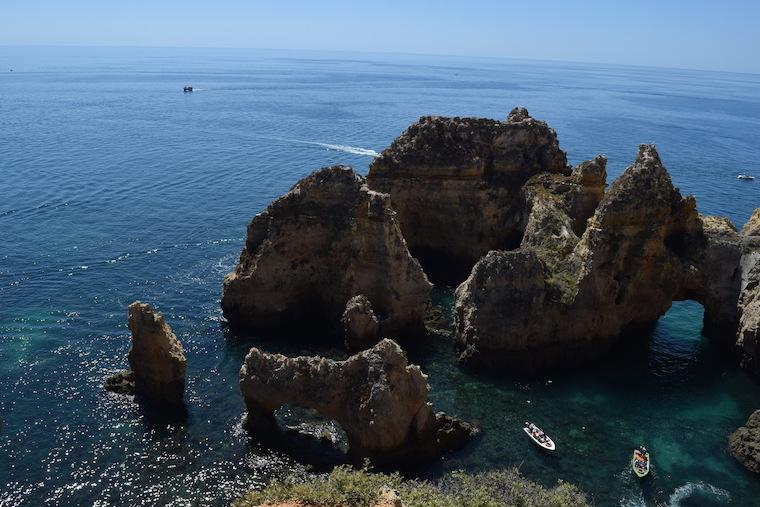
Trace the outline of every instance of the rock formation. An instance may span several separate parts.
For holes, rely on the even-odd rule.
[[[741,262],[742,276],[742,289],[746,284],[751,270],[760,259],[760,208],[756,208],[748,221],[742,229],[741,234],[743,253]]]
[[[105,388],[121,394],[136,394],[141,399],[155,406],[182,406],[185,383],[186,362],[182,346],[160,313],[156,312],[147,304],[137,301],[129,305],[129,328],[131,332],[131,347],[127,357],[132,371],[118,373],[107,380]]]
[[[693,197],[683,197],[674,187],[653,145],[642,145],[635,163],[620,176],[602,199],[579,239],[575,232],[582,230],[582,212],[575,221],[567,212],[578,201],[540,177],[524,191],[530,202],[530,213],[520,248],[513,251],[492,251],[476,264],[467,280],[456,290],[455,315],[455,336],[462,359],[488,366],[527,369],[578,359],[605,349],[628,324],[652,322],[667,311],[673,300],[695,299],[705,306],[705,329],[731,336],[737,325],[736,302],[739,294],[741,241],[732,224],[724,219],[699,216]],[[578,208],[588,211],[591,200]],[[599,175],[599,167],[590,172]]]
[[[741,367],[760,378],[760,261],[758,261],[748,275],[747,282],[740,296],[739,305],[740,320],[737,336],[737,346],[741,355]]]
[[[431,404],[427,402],[429,388],[426,377],[417,366],[408,364],[406,356],[393,340],[384,339],[373,347],[340,362],[319,357],[302,357],[290,358],[282,355],[265,353],[255,348],[250,350],[240,371],[240,385],[248,410],[248,426],[254,432],[273,428],[275,411],[286,403],[315,409],[319,413],[336,421],[346,432],[352,454],[357,457],[371,457],[380,461],[397,459],[402,456],[434,455],[463,446],[467,440],[478,432],[471,425],[441,413],[433,413]]]
[[[487,119],[468,118],[424,117],[410,127],[372,162],[367,179],[371,188],[390,194],[411,251],[423,257],[446,257],[446,262],[459,259],[469,267],[491,249],[514,248],[519,244],[525,216],[525,202],[521,194],[521,186],[533,175],[544,172],[566,175],[570,173],[565,153],[560,149],[555,132],[546,123],[532,119],[524,108],[517,108],[511,112],[506,122]]]
[[[381,334],[379,321],[371,307],[371,303],[364,295],[358,295],[350,299],[347,304],[341,320],[344,327],[346,347],[353,350],[362,350],[370,347],[377,343]]]
[[[390,336],[421,331],[431,289],[431,285],[416,259],[411,256],[400,230],[388,195],[370,190],[361,176],[343,165],[322,169],[303,179],[253,219],[249,226],[246,242],[235,270],[226,276],[223,286],[222,308],[231,325],[259,328],[293,325],[310,326],[319,321],[337,329],[343,314],[348,311],[346,307],[350,299],[360,295],[366,299],[384,334]],[[357,330],[358,323],[349,321],[349,328]],[[368,339],[367,332],[363,331],[363,339]]]
[[[760,473],[760,410],[756,410],[749,418],[745,426],[741,427],[729,436],[729,449],[732,455],[744,466],[751,471],[756,473]]]

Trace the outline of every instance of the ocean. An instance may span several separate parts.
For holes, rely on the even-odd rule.
[[[315,336],[236,336],[227,329],[219,306],[222,277],[235,266],[250,219],[300,178],[321,167],[341,162],[364,174],[372,158],[421,115],[503,117],[518,104],[555,128],[572,164],[606,153],[610,182],[633,161],[639,144],[654,142],[677,187],[696,196],[701,213],[727,215],[740,228],[760,201],[760,75],[503,59],[254,50],[48,47],[0,47],[0,505],[224,505],[245,489],[308,467],[321,470],[340,457],[325,448],[300,449],[249,439],[240,426],[245,407],[238,388],[238,372],[248,348],[255,345],[287,353],[344,356],[344,352]],[[466,448],[414,473],[431,480],[450,470],[475,471],[517,466],[527,478],[550,486],[560,479],[578,484],[598,505],[760,505],[760,480],[739,466],[727,453],[727,436],[760,406],[760,390],[717,345],[701,335],[702,307],[695,302],[679,302],[655,325],[623,340],[619,351],[572,374],[536,379],[484,374],[457,365],[452,343],[444,339],[421,343],[408,353],[429,375],[434,407],[480,423],[483,435]],[[127,366],[127,305],[138,298],[160,310],[183,343],[188,360],[185,420],[158,420],[127,399],[106,393],[101,386],[108,375]],[[527,418],[541,424],[559,445],[555,457],[539,453],[525,437],[520,427]],[[652,451],[654,469],[648,481],[634,481],[629,472],[630,450],[643,443]],[[286,408],[279,416],[285,425],[314,416]],[[453,287],[435,287],[435,301],[450,306]],[[757,182],[736,180],[739,173],[755,174]]]

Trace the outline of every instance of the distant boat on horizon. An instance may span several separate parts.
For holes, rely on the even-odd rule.
[[[755,179],[755,177],[751,175],[747,174],[741,174],[737,176],[737,179],[750,181]]]
[[[191,85],[187,85],[183,87],[183,92],[187,93],[188,92],[193,92],[193,87]]]

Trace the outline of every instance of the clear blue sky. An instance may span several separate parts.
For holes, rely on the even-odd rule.
[[[760,73],[760,0],[605,0],[472,0],[468,1],[430,0],[377,0],[372,2],[333,0],[282,0],[265,2],[252,0],[152,0],[0,0],[0,45],[72,45],[187,46],[293,49],[345,50],[509,57],[696,68]]]

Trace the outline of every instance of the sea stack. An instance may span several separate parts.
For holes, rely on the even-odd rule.
[[[161,314],[155,311],[147,304],[136,301],[129,306],[128,313],[131,336],[131,347],[127,357],[132,371],[118,373],[107,380],[105,389],[123,394],[136,394],[138,399],[156,407],[179,407],[185,405],[183,400],[185,384],[186,360],[182,346]]]
[[[457,262],[469,268],[491,249],[511,249],[519,245],[525,216],[525,205],[520,188],[533,175],[544,172],[568,175],[570,171],[565,152],[560,149],[556,134],[546,123],[533,119],[524,108],[515,108],[504,122],[490,119],[430,116],[423,117],[404,132],[370,164],[367,180],[372,189],[390,194],[393,207],[398,213],[401,228],[412,252],[417,256],[448,265]]]
[[[393,340],[385,339],[374,346],[343,361],[336,361],[320,357],[299,357],[291,358],[278,354],[269,354],[254,347],[250,350],[240,371],[240,387],[248,409],[247,424],[252,433],[268,432],[277,427],[272,414],[285,403],[314,409],[322,415],[337,421],[347,434],[352,455],[357,458],[370,457],[378,461],[393,461],[401,458],[428,457],[461,447],[478,431],[471,425],[442,413],[434,413],[427,399],[429,388],[426,375],[415,365],[409,365],[405,354]]]
[[[364,178],[345,165],[323,168],[296,183],[287,194],[274,201],[266,210],[255,216],[249,226],[245,245],[235,270],[225,277],[221,304],[225,315],[233,327],[275,329],[291,326],[330,329],[341,335],[344,324],[357,330],[353,316],[354,297],[360,296],[364,307],[370,309],[383,335],[388,337],[411,336],[423,332],[425,313],[429,304],[431,285],[416,259],[411,256],[398,224],[389,195],[368,189]],[[362,332],[362,346],[371,346],[381,337],[378,332]],[[341,322],[345,314],[349,320]]]

